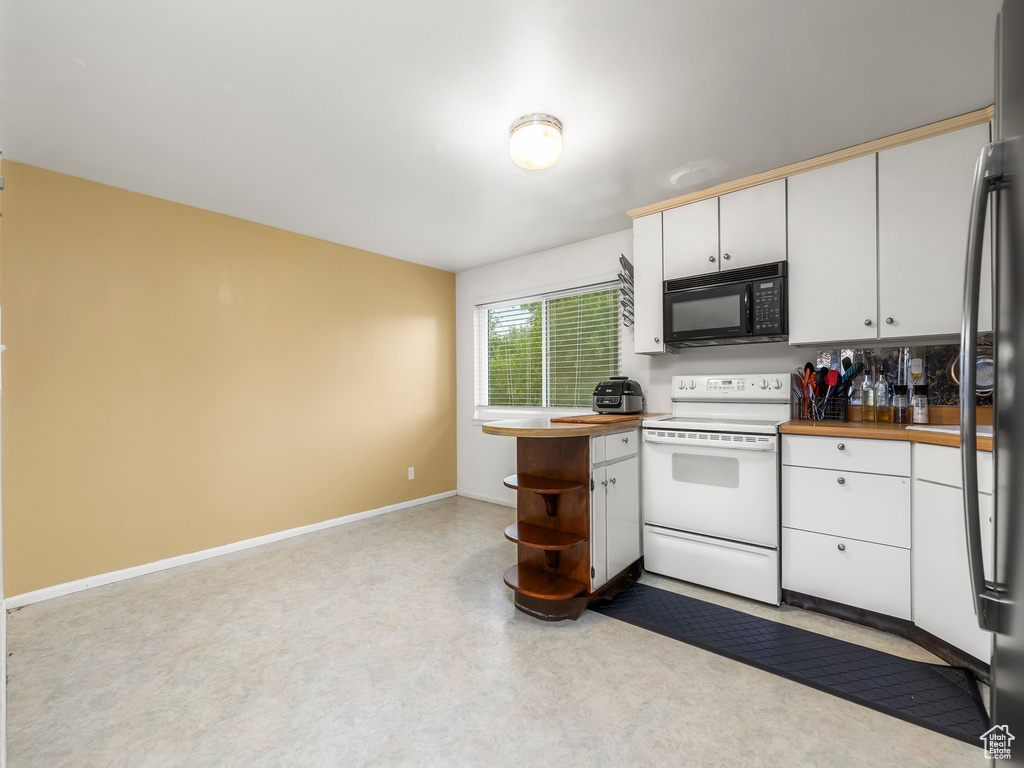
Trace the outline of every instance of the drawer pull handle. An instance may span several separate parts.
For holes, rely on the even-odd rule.
[[[844,443],[840,443],[837,445],[837,449],[840,451],[844,451],[845,449],[845,445]]]
[[[846,547],[845,548],[845,544],[841,543],[840,542],[837,546],[839,551],[845,551]]]
[[[624,444],[628,444],[629,440],[628,437],[624,437],[623,436],[622,441]]]
[[[844,477],[839,477],[836,482],[840,485],[844,485],[846,481]]]

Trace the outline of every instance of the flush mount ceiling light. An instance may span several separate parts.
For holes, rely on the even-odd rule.
[[[538,170],[550,167],[559,160],[562,150],[562,124],[557,118],[546,114],[530,114],[522,117],[514,122],[510,131],[510,153],[513,160],[520,167],[530,170]]]

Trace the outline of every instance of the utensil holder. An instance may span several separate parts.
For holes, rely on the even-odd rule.
[[[808,397],[798,394],[795,405],[797,419],[819,422],[848,422],[848,415],[849,397],[833,395],[829,397]]]

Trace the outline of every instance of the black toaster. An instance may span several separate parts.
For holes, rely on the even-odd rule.
[[[614,413],[631,414],[644,412],[645,406],[645,399],[639,383],[624,376],[616,376],[598,384],[593,393],[593,409],[599,413]]]

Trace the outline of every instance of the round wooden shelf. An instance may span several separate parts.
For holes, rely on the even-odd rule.
[[[504,479],[503,484],[507,487],[518,491],[523,490],[546,495],[564,494],[586,486],[582,482],[555,479],[537,475],[523,474],[510,475]]]
[[[506,528],[504,533],[506,538],[513,542],[536,549],[548,551],[559,551],[568,549],[581,542],[586,540],[586,536],[525,523],[514,523]]]
[[[557,574],[545,571],[525,565],[514,565],[505,571],[503,578],[506,585],[516,592],[540,599],[555,600],[567,599],[586,591],[586,585]]]

